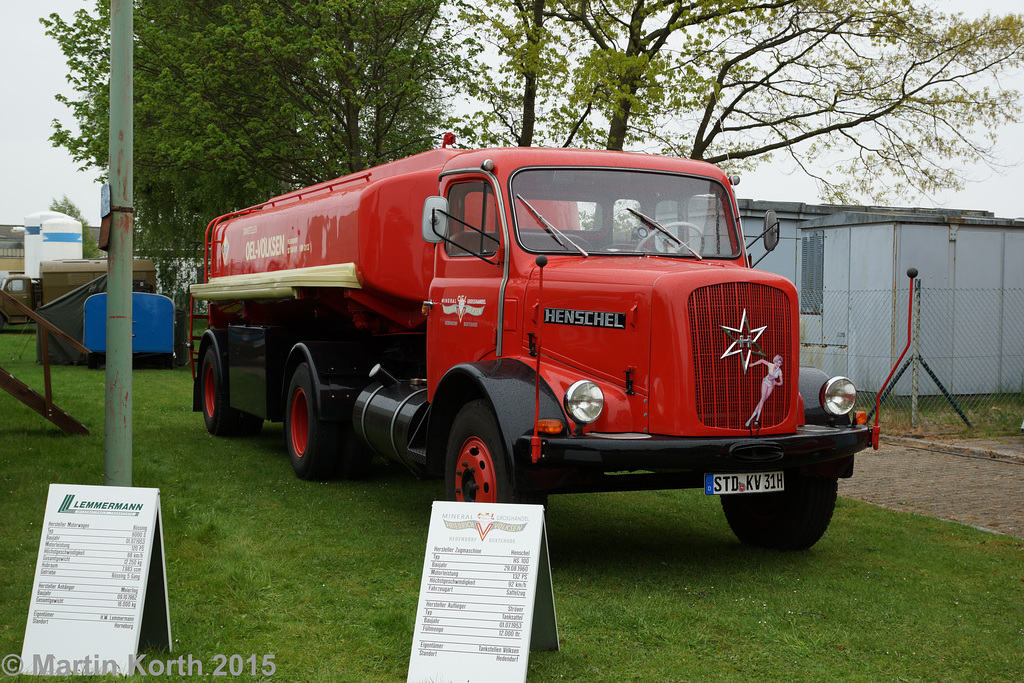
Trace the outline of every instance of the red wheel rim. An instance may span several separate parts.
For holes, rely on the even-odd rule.
[[[456,500],[464,502],[481,502],[492,503],[497,502],[497,491],[495,471],[492,456],[487,446],[479,437],[474,436],[467,439],[460,450],[456,472]]]
[[[216,387],[214,372],[212,364],[206,367],[203,380],[204,398],[204,407],[207,416],[212,417],[215,409]]]
[[[299,458],[303,457],[307,448],[309,421],[307,401],[303,390],[299,387],[292,397],[289,426],[291,441],[295,456]]]

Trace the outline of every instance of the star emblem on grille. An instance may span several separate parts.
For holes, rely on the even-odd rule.
[[[746,308],[742,314],[740,325],[736,328],[720,325],[721,330],[725,331],[732,342],[719,359],[724,359],[735,354],[740,356],[744,374],[747,372],[752,354],[767,357],[757,342],[768,326],[764,326],[752,329],[749,323]]]

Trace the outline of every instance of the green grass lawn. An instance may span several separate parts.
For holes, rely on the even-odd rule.
[[[929,518],[893,512],[842,499],[825,538],[806,553],[778,553],[740,546],[729,530],[717,501],[694,491],[552,496],[546,514],[561,652],[532,652],[528,669],[530,681],[824,681],[1021,681],[1024,671],[1024,541]],[[150,652],[151,660],[191,655],[211,673],[215,655],[273,655],[277,669],[271,681],[405,681],[410,652],[431,502],[444,495],[441,481],[422,481],[378,461],[366,482],[306,483],[293,477],[283,446],[280,425],[268,425],[258,438],[216,439],[206,434],[200,414],[191,413],[191,380],[188,370],[135,370],[133,483],[160,489],[174,653]],[[48,484],[102,484],[104,372],[63,366],[53,370],[54,401],[91,429],[89,437],[68,437],[7,394],[0,397],[0,656],[21,652]],[[0,332],[0,366],[41,390],[42,374],[17,327]]]

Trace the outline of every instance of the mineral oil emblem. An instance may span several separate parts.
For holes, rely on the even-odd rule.
[[[442,300],[442,307],[443,313],[447,315],[456,314],[460,323],[466,314],[477,316],[482,315],[486,304],[486,300],[468,300],[465,295],[459,295],[455,300],[449,299]]]
[[[740,355],[744,375],[747,372],[752,354],[767,358],[758,341],[768,326],[751,329],[746,310],[744,308],[739,327],[733,328],[720,324],[721,329],[725,331],[731,341],[731,343],[720,358],[721,360],[734,355]]]
[[[527,523],[514,524],[500,521],[491,513],[482,512],[477,515],[477,521],[467,520],[455,521],[443,520],[446,527],[452,530],[458,530],[476,528],[482,542],[486,537],[492,530],[514,533],[521,532],[527,525]]]

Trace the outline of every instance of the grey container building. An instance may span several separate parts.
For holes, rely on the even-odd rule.
[[[778,249],[757,266],[789,277],[800,291],[802,362],[851,378],[861,391],[877,392],[907,342],[909,267],[919,269],[918,285],[921,291],[919,353],[949,392],[955,395],[1024,392],[1024,219],[1003,219],[982,211],[817,205],[740,200],[740,209],[749,234],[770,208],[780,216],[782,238]],[[928,377],[920,381],[919,394],[938,394],[939,386]],[[895,387],[898,396],[912,391],[908,372]]]

